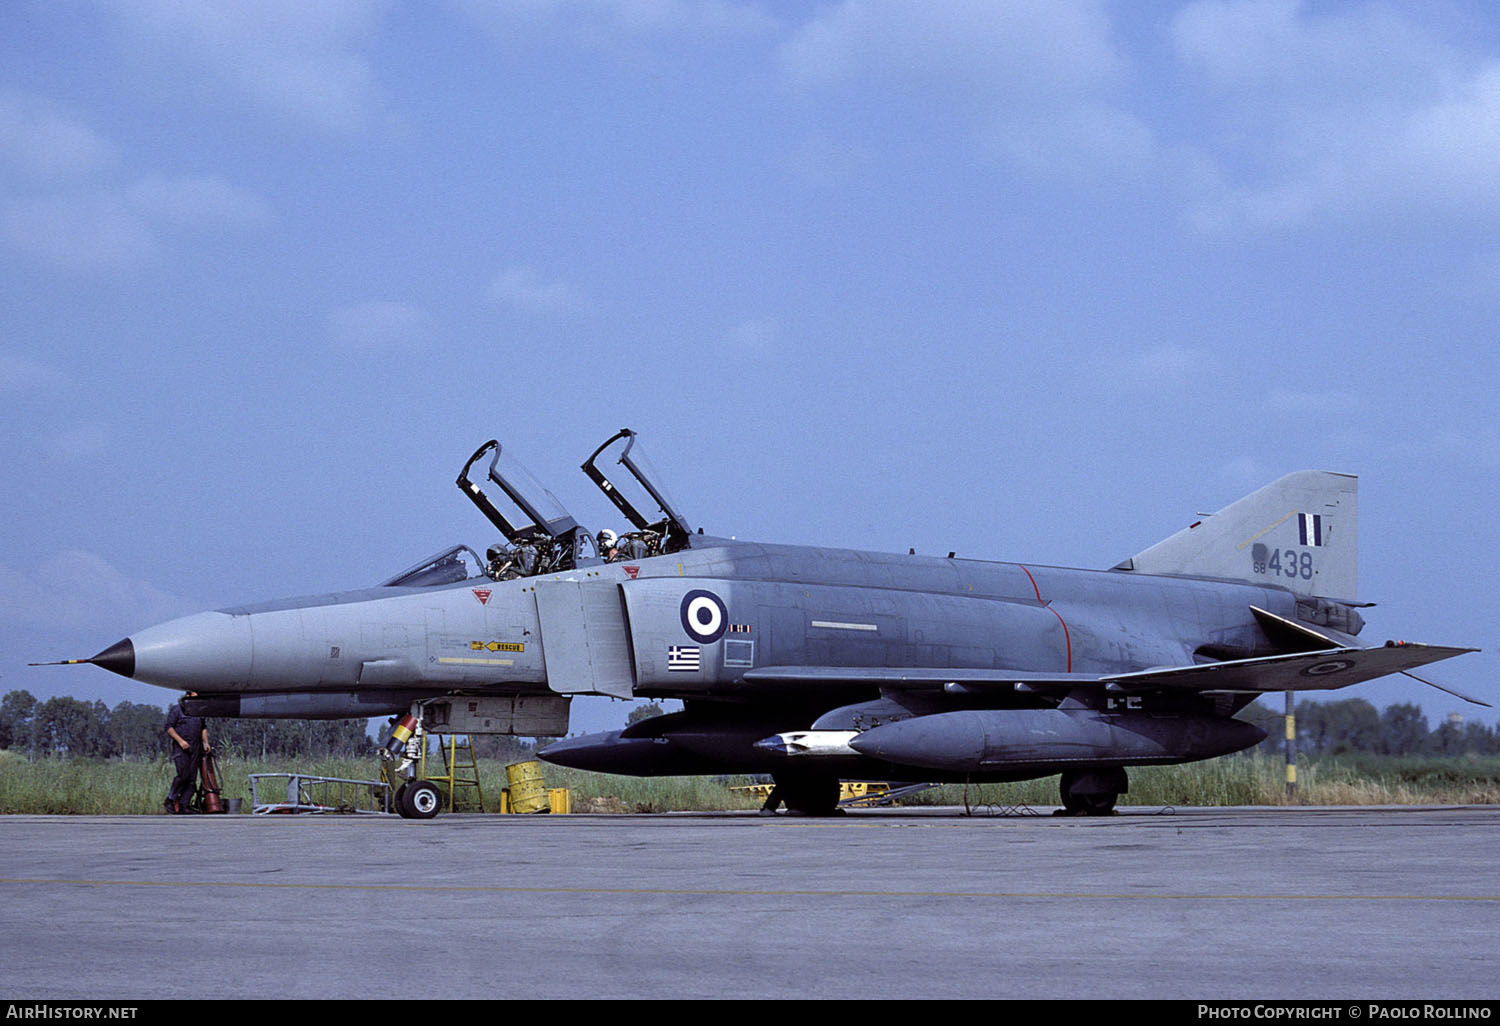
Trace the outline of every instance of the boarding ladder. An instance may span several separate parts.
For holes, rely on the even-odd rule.
[[[440,735],[438,748],[441,754],[443,773],[428,772],[427,761],[427,746],[423,746],[419,772],[421,778],[446,785],[447,804],[446,811],[453,813],[458,787],[473,788],[478,811],[484,812],[484,802],[477,763],[470,735]]]

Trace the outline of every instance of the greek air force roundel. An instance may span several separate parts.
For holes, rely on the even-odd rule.
[[[688,636],[700,643],[707,644],[718,640],[728,629],[727,612],[724,602],[714,593],[704,590],[692,590],[683,597],[680,609],[682,625]]]
[[[1317,663],[1306,668],[1301,671],[1301,675],[1312,677],[1321,676],[1339,672],[1352,668],[1356,665],[1353,660],[1345,659],[1334,659]]]

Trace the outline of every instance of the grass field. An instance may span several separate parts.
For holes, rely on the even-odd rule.
[[[1402,804],[1500,804],[1500,758],[1395,759],[1366,756],[1348,756],[1299,764],[1298,803],[1317,805]],[[28,760],[9,751],[0,751],[0,814],[159,814],[174,772],[170,761],[124,762],[116,760],[54,759]],[[1120,804],[1139,806],[1284,805],[1284,769],[1279,759],[1247,754],[1176,767],[1147,767],[1129,770],[1130,790]],[[543,764],[546,786],[570,788],[574,812],[659,812],[757,808],[759,800],[731,789],[749,778],[678,777],[638,778],[575,771]],[[247,811],[250,804],[249,774],[288,772],[363,780],[378,778],[378,761],[374,758],[294,761],[223,759],[220,763],[224,799],[241,798]],[[905,804],[1034,807],[1058,805],[1057,777],[1010,784],[946,785],[911,796]],[[478,764],[485,811],[497,811],[507,779],[504,763],[481,759]],[[479,811],[472,786],[457,793],[459,810]]]

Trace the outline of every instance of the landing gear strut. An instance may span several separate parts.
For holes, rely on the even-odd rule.
[[[399,777],[406,778],[395,791],[392,802],[393,810],[404,818],[430,819],[437,815],[442,805],[441,793],[435,785],[428,781],[416,779],[416,764],[425,743],[425,734],[422,726],[423,704],[414,701],[410,713],[391,723],[385,745],[380,753],[385,765],[382,772],[389,784]]]
[[[1069,771],[1062,774],[1060,785],[1060,793],[1063,810],[1061,814],[1099,816],[1108,815],[1113,812],[1119,794],[1128,792],[1128,781],[1124,768],[1090,771]]]

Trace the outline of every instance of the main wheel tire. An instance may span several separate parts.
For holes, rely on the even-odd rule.
[[[789,813],[810,816],[827,816],[837,814],[841,790],[840,781],[834,777],[787,777],[775,776],[776,785]]]
[[[396,812],[401,818],[408,818],[408,814],[404,802],[405,796],[409,783],[404,781],[396,790],[392,797],[392,811]]]
[[[405,786],[402,798],[402,809],[407,818],[420,819],[430,819],[436,816],[440,810],[442,802],[441,791],[429,781],[418,781]]]
[[[1075,773],[1063,773],[1060,783],[1060,796],[1063,807],[1069,814],[1099,816],[1112,814],[1118,798],[1118,792],[1079,792],[1076,788],[1079,778]]]
[[[1101,816],[1110,814],[1114,809],[1118,796],[1112,792],[1105,794],[1090,794],[1077,796],[1077,811],[1081,811],[1085,815]]]

